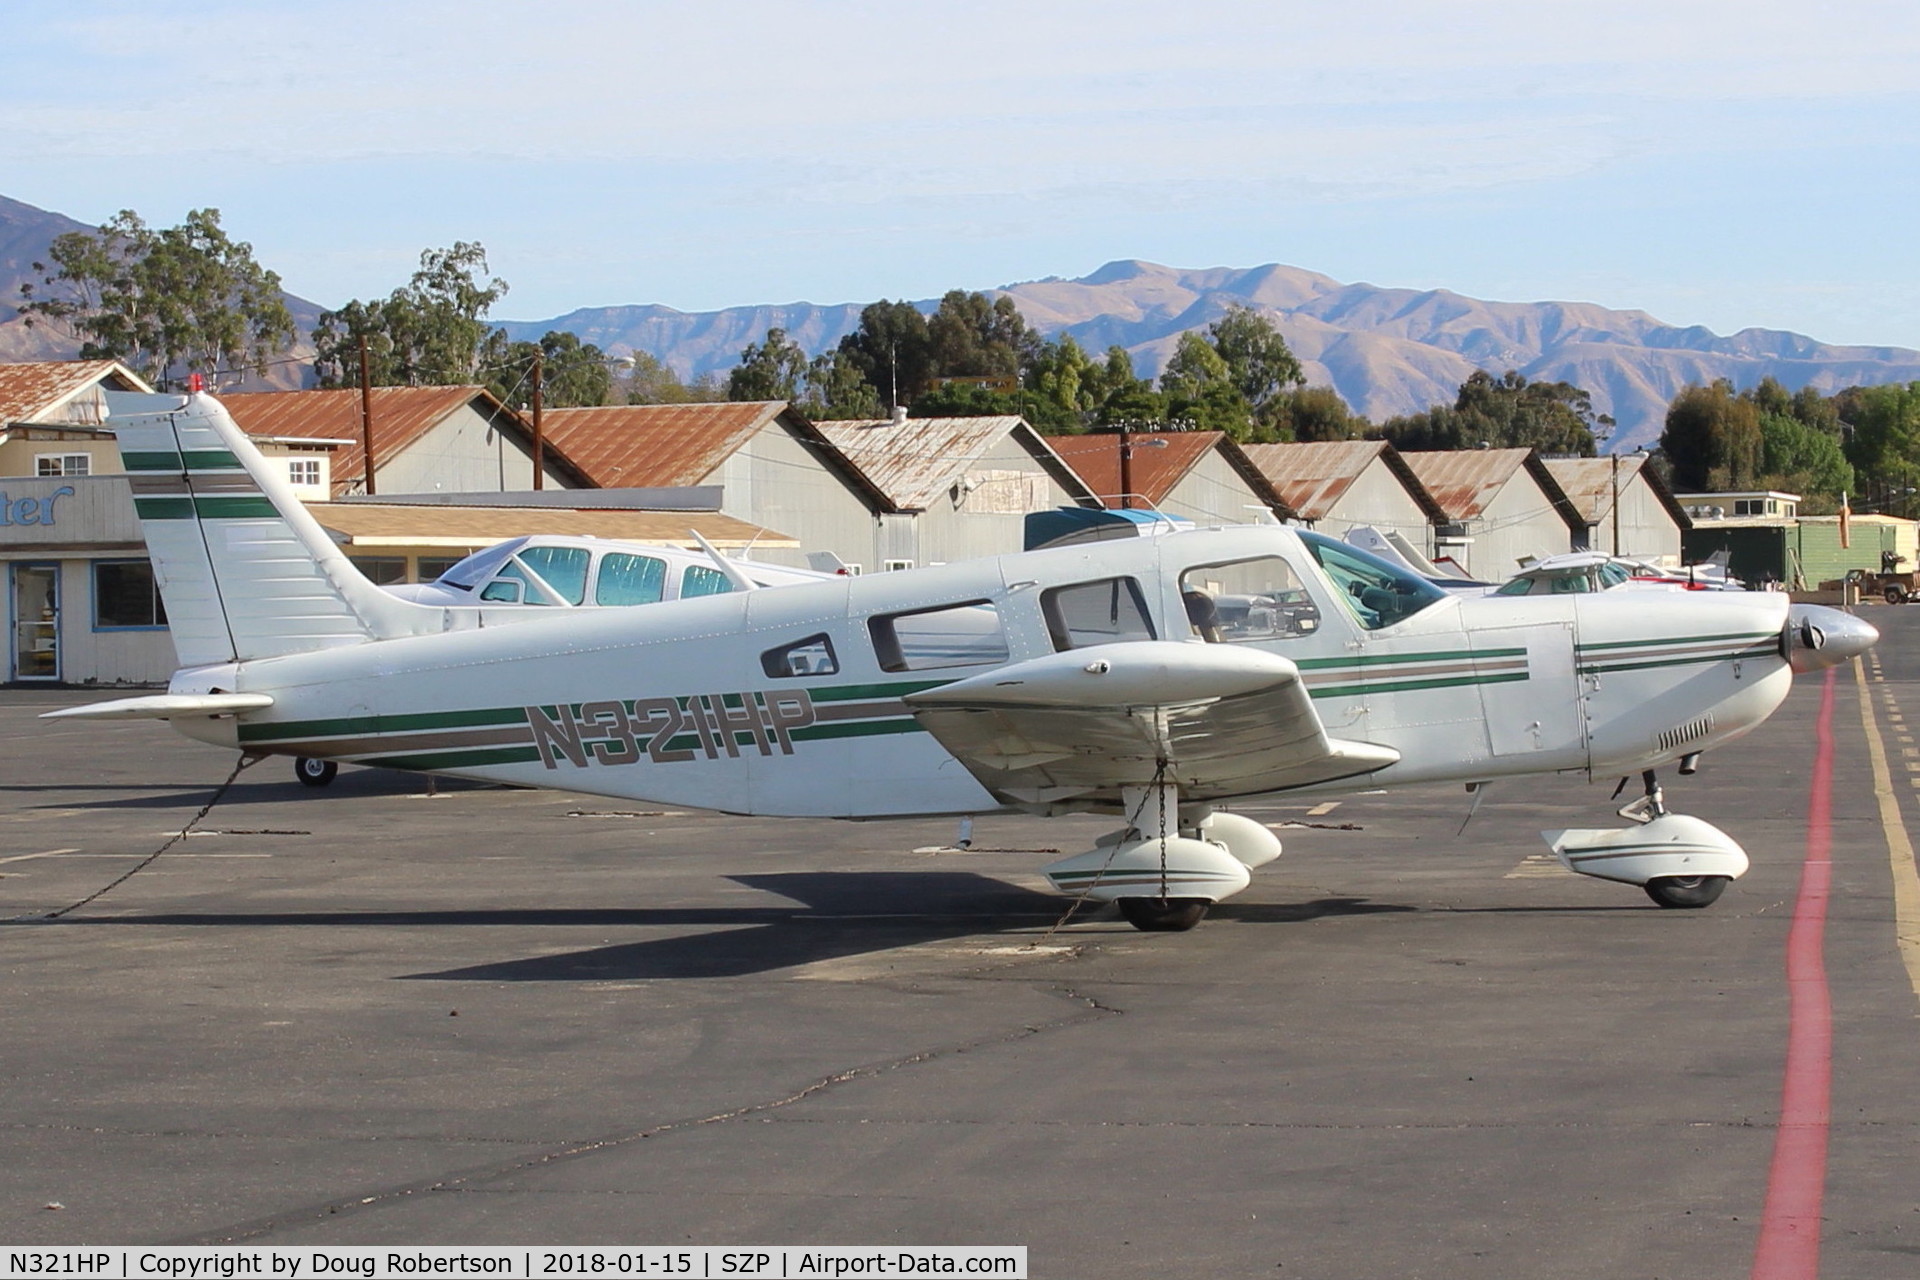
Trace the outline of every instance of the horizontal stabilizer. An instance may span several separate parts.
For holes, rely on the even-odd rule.
[[[165,720],[181,717],[233,714],[272,706],[274,700],[270,695],[257,693],[223,693],[192,695],[154,695],[108,701],[43,713],[41,718],[107,719],[154,719]]]

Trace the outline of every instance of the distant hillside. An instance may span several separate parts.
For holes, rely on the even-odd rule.
[[[1889,347],[1834,347],[1794,333],[1751,328],[1723,338],[1702,327],[1674,327],[1639,311],[1616,311],[1590,304],[1488,302],[1441,290],[1418,291],[1342,283],[1324,275],[1283,265],[1188,270],[1129,260],[1113,262],[1080,279],[1047,278],[986,291],[1011,296],[1031,324],[1048,335],[1067,333],[1095,354],[1116,343],[1129,349],[1141,374],[1158,374],[1182,332],[1206,326],[1234,303],[1257,307],[1274,318],[1314,383],[1333,386],[1358,411],[1377,421],[1449,401],[1475,368],[1518,371],[1533,380],[1566,380],[1591,392],[1597,409],[1620,421],[1613,448],[1628,448],[1657,441],[1667,403],[1684,385],[1726,377],[1743,389],[1770,375],[1792,390],[1808,384],[1827,392],[1849,385],[1920,379],[1920,351]],[[569,331],[613,354],[646,351],[687,377],[726,371],[772,327],[780,327],[812,355],[831,347],[856,327],[863,303],[792,303],[688,314],[657,304],[582,309],[549,320],[500,322],[515,339],[535,339],[553,328]],[[20,288],[58,234],[89,228],[73,219],[0,196],[0,360],[66,359],[77,347],[44,327],[27,328],[16,314]],[[296,386],[312,380],[309,366],[278,365],[267,385]],[[286,300],[304,334],[316,323],[321,306],[289,294]]]
[[[1668,401],[1685,385],[1726,377],[1744,389],[1771,375],[1791,390],[1810,384],[1826,392],[1849,385],[1920,379],[1920,352],[1901,348],[1831,346],[1794,333],[1751,328],[1723,338],[1702,327],[1676,328],[1640,311],[1617,311],[1591,304],[1487,302],[1442,290],[1418,291],[1343,283],[1311,271],[1279,265],[1191,270],[1121,260],[1080,279],[1049,278],[987,291],[1012,296],[1031,325],[1050,335],[1068,333],[1091,352],[1122,344],[1143,374],[1159,372],[1182,331],[1204,327],[1234,303],[1253,306],[1272,316],[1301,360],[1311,383],[1331,385],[1358,411],[1377,421],[1452,400],[1459,385],[1477,368],[1518,371],[1532,380],[1566,380],[1591,392],[1597,409],[1620,422],[1613,448],[1628,448],[1657,441]],[[782,327],[811,354],[826,349],[856,327],[862,304],[794,304],[687,314],[657,305],[586,309],[538,322],[503,322],[514,337],[532,339],[551,329],[568,330],[614,354],[645,350],[686,377],[732,368],[746,344],[760,341],[769,327]]]

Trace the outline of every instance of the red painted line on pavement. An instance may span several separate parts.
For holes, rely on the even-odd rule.
[[[1814,1280],[1818,1276],[1823,1199],[1829,1137],[1832,1035],[1831,1003],[1823,959],[1824,930],[1832,876],[1831,837],[1833,739],[1831,726],[1837,668],[1827,669],[1816,729],[1816,750],[1808,809],[1806,855],[1786,948],[1786,970],[1790,1002],[1788,1044],[1780,1114],[1758,1244],[1751,1273],[1752,1280]]]

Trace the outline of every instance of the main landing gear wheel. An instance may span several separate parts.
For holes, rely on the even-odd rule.
[[[296,757],[294,768],[297,779],[303,784],[310,787],[325,787],[333,781],[338,772],[338,765],[335,761],[308,757]]]
[[[1122,916],[1138,930],[1156,932],[1174,932],[1191,930],[1204,918],[1212,901],[1205,898],[1167,898],[1123,897],[1116,900]]]
[[[1710,905],[1718,899],[1729,881],[1728,876],[1667,876],[1650,879],[1643,887],[1648,896],[1662,908],[1702,908]]]

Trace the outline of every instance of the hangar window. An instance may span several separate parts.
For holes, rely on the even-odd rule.
[[[1139,585],[1130,577],[1119,577],[1052,589],[1042,593],[1041,604],[1054,648],[1059,651],[1118,642],[1155,639],[1155,635]]]
[[[1009,653],[1000,614],[991,603],[980,599],[938,608],[875,617],[869,621],[869,632],[881,668],[891,672],[997,664],[1006,661]]]

